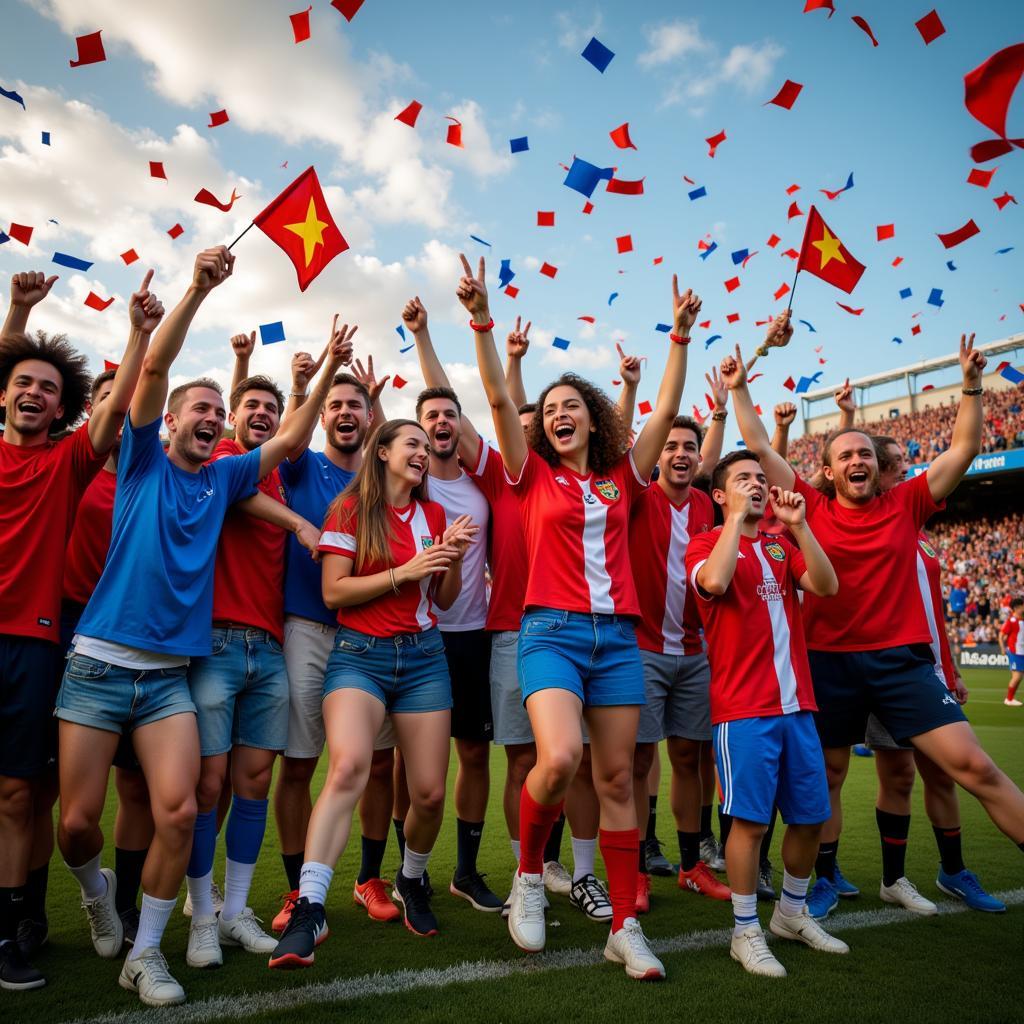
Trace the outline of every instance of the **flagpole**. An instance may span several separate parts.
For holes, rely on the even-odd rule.
[[[795,295],[795,291],[800,270],[799,259],[798,261],[797,268],[792,286],[790,292],[787,312],[791,315],[793,306],[793,296]]]
[[[229,252],[237,242],[253,227],[255,222],[251,222],[227,247]]]

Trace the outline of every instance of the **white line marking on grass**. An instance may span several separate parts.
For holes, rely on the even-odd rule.
[[[281,1012],[312,1004],[322,1005],[399,994],[418,989],[437,989],[460,983],[493,981],[516,975],[526,975],[593,965],[603,962],[603,945],[586,949],[574,948],[544,954],[528,959],[465,962],[447,967],[371,974],[262,993],[221,996],[175,1007],[156,1009],[131,1009],[78,1020],[73,1024],[198,1024]],[[918,916],[902,909],[893,908],[840,914],[829,918],[828,932],[842,932],[921,920]],[[728,947],[733,932],[730,928],[683,933],[666,939],[652,940],[651,945],[655,952],[665,954]],[[1024,888],[993,894],[1009,906],[1024,905]],[[962,903],[949,901],[938,904],[940,915],[966,913],[968,908]]]

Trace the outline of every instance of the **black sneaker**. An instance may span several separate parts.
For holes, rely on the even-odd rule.
[[[35,955],[46,943],[48,939],[48,922],[44,914],[43,920],[38,921],[26,918],[22,919],[18,925],[16,942],[23,957],[27,960],[32,959]]]
[[[0,945],[0,989],[15,991],[34,989],[43,987],[46,983],[44,976],[27,962],[16,941],[7,941]]]
[[[410,880],[399,870],[393,890],[393,895],[396,901],[403,909],[405,926],[414,934],[423,937],[438,935],[439,928],[437,920],[430,907],[430,897],[427,886],[426,878]]]
[[[424,869],[423,877],[423,881],[428,899],[432,899],[435,894],[433,889],[428,871]],[[396,880],[401,874],[403,864],[401,860],[395,871],[395,876]]]
[[[645,859],[648,874],[666,877],[674,876],[678,870],[662,853],[662,845],[656,837],[645,840]]]
[[[296,902],[289,922],[269,960],[268,966],[273,969],[292,969],[311,966],[314,961],[314,948],[325,940],[329,934],[323,904],[310,902],[307,897],[300,897]]]
[[[140,911],[134,905],[119,913],[124,931],[124,940],[126,944],[132,946],[137,935],[140,916]]]
[[[777,895],[773,882],[773,869],[770,861],[765,860],[760,863],[758,877],[756,893],[758,900],[764,902],[773,902],[777,899]]]
[[[454,876],[448,891],[453,895],[468,901],[475,910],[485,912],[500,912],[503,907],[503,902],[487,885],[484,881],[485,876],[476,872],[462,877]]]

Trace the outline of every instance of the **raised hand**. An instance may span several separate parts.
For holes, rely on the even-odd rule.
[[[194,267],[193,280],[193,288],[204,295],[228,279],[232,274],[235,261],[235,256],[223,245],[202,250],[197,256]]]
[[[769,489],[769,496],[772,508],[778,521],[791,528],[804,522],[806,515],[805,497],[797,492],[786,490],[774,486]]]
[[[717,367],[712,367],[711,374],[705,374],[705,378],[710,388],[714,405],[714,411],[719,412],[726,408],[728,396],[728,389],[724,381],[720,375]]]
[[[441,539],[441,545],[450,547],[455,553],[454,560],[462,559],[471,544],[475,542],[476,536],[479,532],[479,526],[474,523],[469,515],[464,514],[458,517],[447,527]]]
[[[700,297],[689,289],[680,295],[677,275],[674,274],[672,279],[673,299],[673,333],[682,337],[687,337],[700,311],[702,304]]]
[[[301,351],[294,354],[291,361],[292,385],[292,393],[303,394],[311,381],[319,370],[326,356],[326,348],[315,362],[309,353]]]
[[[250,359],[255,349],[256,337],[256,332],[255,330],[248,334],[242,333],[231,336],[230,342],[233,352],[236,359],[246,360]]]
[[[415,297],[407,302],[402,311],[402,319],[406,326],[414,335],[427,330],[428,314],[419,296]]]
[[[372,354],[367,357],[367,364],[365,368],[360,360],[356,359],[352,368],[353,374],[367,389],[372,404],[377,401],[384,387],[392,375],[386,375],[378,381],[375,377]]]
[[[834,391],[834,399],[835,403],[839,409],[852,413],[855,411],[856,406],[852,388],[848,377],[842,386]]]
[[[485,260],[482,255],[479,260],[477,276],[473,276],[471,267],[465,255],[460,253],[460,259],[462,263],[463,273],[456,290],[456,294],[462,304],[470,314],[474,322],[480,324],[488,322],[490,318],[488,297],[485,282]]]
[[[797,412],[795,404],[788,402],[778,403],[774,408],[774,417],[776,425],[780,427],[788,427],[795,419]]]
[[[974,348],[975,335],[973,332],[968,338],[965,334],[961,336],[959,348],[959,359],[963,375],[964,387],[974,388],[980,386],[983,372],[987,364],[987,360],[984,354]]]
[[[351,364],[353,349],[352,338],[358,329],[355,325],[350,328],[346,323],[339,330],[337,326],[338,314],[335,314],[333,319],[331,333],[328,343],[320,358],[320,363],[327,361],[328,370],[333,374],[339,366]]]
[[[759,486],[752,480],[740,480],[727,494],[726,512],[727,516],[745,519],[753,514],[753,499],[760,494]]]
[[[776,316],[768,327],[763,344],[757,350],[757,355],[766,355],[769,349],[775,347],[783,347],[787,345],[792,337],[794,331],[790,318],[790,311],[786,310]]]
[[[55,275],[48,278],[41,272],[22,272],[11,275],[11,303],[18,306],[31,307],[43,300],[48,294],[54,284],[59,278]]]
[[[154,331],[161,321],[164,315],[164,308],[157,296],[148,290],[155,271],[148,270],[138,291],[132,294],[129,300],[129,316],[133,328],[141,333],[150,334]]]
[[[728,390],[733,390],[744,385],[746,381],[747,369],[744,363],[739,344],[735,348],[735,355],[726,356],[721,362],[720,367],[721,378]]]
[[[621,343],[616,342],[616,349],[620,359],[619,374],[624,383],[630,385],[634,386],[639,384],[641,377],[641,362],[640,358],[634,355],[627,355],[622,348]]]
[[[521,329],[521,317],[517,316],[514,329],[508,334],[506,342],[506,355],[512,358],[522,359],[528,351],[529,346],[528,333],[533,321],[528,321],[525,327]]]

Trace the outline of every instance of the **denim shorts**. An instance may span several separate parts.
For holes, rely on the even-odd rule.
[[[205,757],[226,753],[235,745],[278,751],[284,750],[288,741],[289,694],[288,677],[283,650],[276,638],[263,629],[214,627],[212,631],[212,655],[192,659],[188,672],[189,685],[197,710],[201,755]]]
[[[123,735],[140,727],[177,714],[197,712],[188,688],[187,665],[164,669],[143,670],[126,668],[72,652],[68,658],[61,686],[57,696],[55,716],[59,719]]]
[[[373,636],[339,625],[324,677],[323,698],[340,689],[359,689],[372,695],[383,703],[388,713],[423,713],[452,709],[451,685],[443,640],[437,627],[416,634],[401,634],[385,638]]]
[[[524,703],[536,691],[552,688],[568,690],[578,696],[585,706],[644,705],[646,701],[643,671],[633,623],[629,618],[614,615],[578,613],[546,608],[532,608],[523,615],[518,650],[518,674]]]

